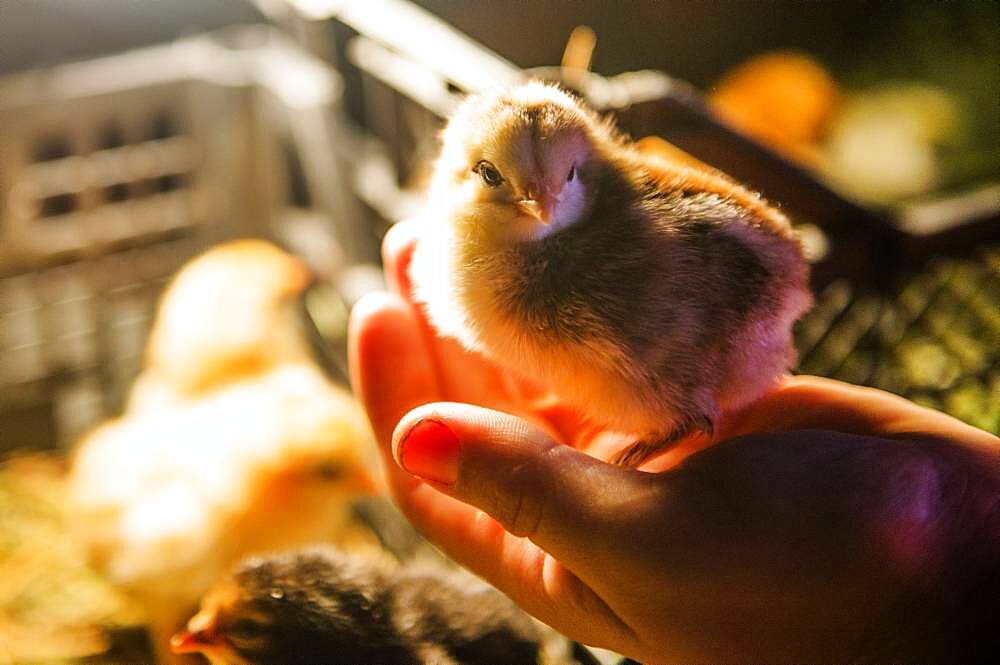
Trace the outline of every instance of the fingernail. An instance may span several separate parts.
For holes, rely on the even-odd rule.
[[[449,485],[454,484],[457,479],[460,445],[457,436],[444,424],[436,420],[426,419],[420,421],[405,434],[400,444],[399,458],[401,466],[409,473],[429,481]]]

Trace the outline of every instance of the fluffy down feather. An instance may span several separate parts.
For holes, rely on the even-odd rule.
[[[72,460],[71,491],[79,516],[79,529],[97,565],[112,580],[127,590],[147,609],[155,643],[163,660],[174,660],[167,641],[211,584],[243,555],[322,541],[365,542],[365,533],[351,522],[349,500],[374,488],[365,457],[373,450],[363,416],[349,393],[331,384],[312,362],[297,329],[296,298],[308,282],[304,266],[268,243],[240,240],[211,250],[182,269],[163,297],[147,351],[147,367],[136,383],[124,415],[100,426],[80,443]]]

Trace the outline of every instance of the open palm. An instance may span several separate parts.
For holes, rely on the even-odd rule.
[[[354,309],[351,334],[352,379],[373,424],[392,496],[415,526],[456,560],[493,583],[531,613],[573,638],[649,661],[841,658],[856,653],[874,623],[885,623],[911,592],[913,570],[928,574],[927,547],[948,547],[938,532],[912,526],[912,515],[932,475],[942,498],[956,467],[964,485],[995,496],[999,450],[997,438],[887,393],[810,377],[789,377],[758,403],[723,420],[714,442],[691,438],[637,472],[602,462],[629,440],[605,431],[546,392],[434,333],[410,296],[408,265],[416,239],[412,223],[394,226],[382,247],[391,293],[370,296]],[[458,482],[443,484],[414,477],[396,464],[400,437],[428,416],[446,425],[462,443]],[[911,619],[896,640],[898,656],[926,637],[925,623],[937,620],[934,611],[923,622]],[[920,513],[937,519],[949,511],[979,509],[943,500]],[[909,540],[895,538],[904,526]]]

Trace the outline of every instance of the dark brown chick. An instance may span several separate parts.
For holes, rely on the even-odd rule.
[[[637,442],[617,455],[614,462],[635,467],[694,430],[710,435],[721,415],[756,401],[794,362],[791,325],[811,305],[807,265],[786,217],[719,172],[677,165],[639,151],[608,124],[558,88],[535,82],[467,100],[448,123],[432,183],[430,213],[424,223],[411,268],[417,294],[435,327],[519,374],[537,380],[596,421],[636,437]]]
[[[519,611],[504,595],[467,574],[436,569],[398,570],[373,559],[351,556],[332,548],[313,548],[264,558],[252,558],[237,566],[232,575],[219,582],[203,600],[201,610],[171,642],[177,652],[201,652],[215,665],[355,665],[368,662],[383,665],[460,665],[513,665],[541,663],[543,637],[531,619]]]

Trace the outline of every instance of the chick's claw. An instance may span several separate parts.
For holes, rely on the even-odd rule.
[[[654,458],[671,450],[688,437],[701,434],[711,440],[715,427],[709,418],[698,418],[692,421],[677,426],[664,436],[654,436],[641,439],[628,446],[612,456],[609,462],[615,465],[630,468],[637,468]]]

